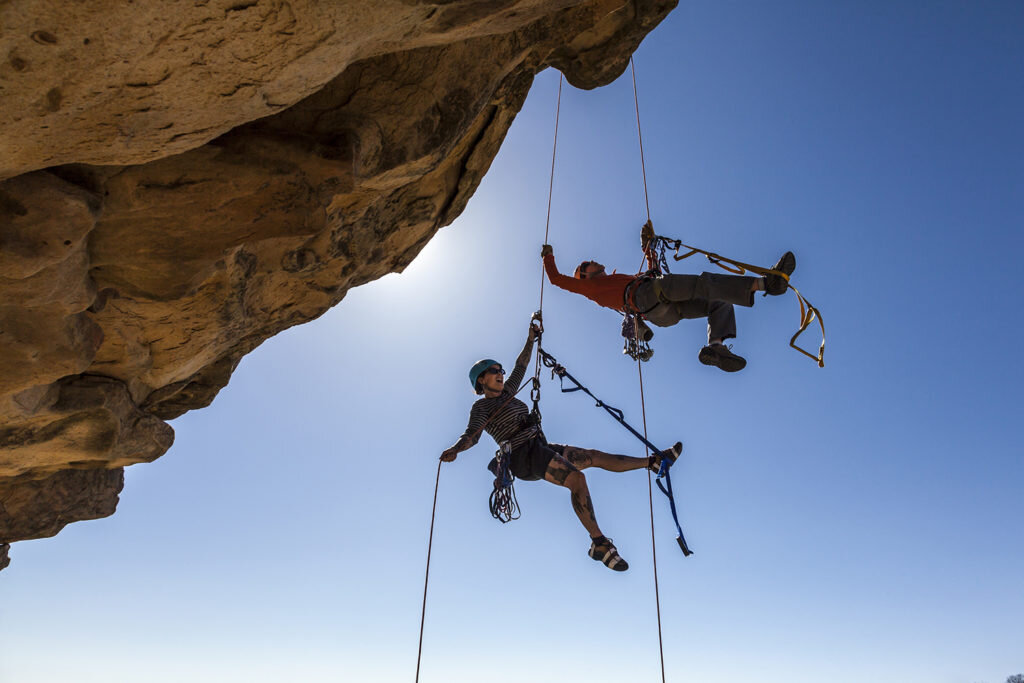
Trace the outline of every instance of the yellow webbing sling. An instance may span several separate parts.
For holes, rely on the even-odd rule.
[[[652,242],[659,239],[666,247],[674,249],[674,260],[679,261],[698,253],[705,255],[710,262],[731,273],[742,275],[749,271],[763,276],[771,274],[782,277],[787,283],[788,289],[792,289],[796,295],[800,306],[800,327],[790,339],[790,346],[801,353],[816,361],[819,367],[824,367],[825,330],[822,315],[792,284],[788,275],[779,271],[741,262],[695,247],[683,244],[681,241],[657,235]],[[822,339],[817,356],[796,345],[796,340],[810,325],[817,318],[821,329]],[[689,249],[687,253],[680,255],[680,249]]]

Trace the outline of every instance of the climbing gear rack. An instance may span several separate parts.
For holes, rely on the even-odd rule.
[[[494,473],[495,475],[494,488],[489,500],[489,507],[492,516],[503,524],[520,518],[520,511],[514,489],[514,482],[515,478],[510,469],[511,452],[512,450],[509,441],[501,442],[500,449],[496,452]]]
[[[642,315],[625,312],[622,324],[621,335],[625,340],[623,350],[623,354],[628,356],[634,360],[645,362],[650,360],[653,356],[654,352],[648,341],[641,338],[637,328],[642,324]]]

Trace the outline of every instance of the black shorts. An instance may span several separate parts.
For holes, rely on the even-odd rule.
[[[542,479],[552,458],[563,454],[565,446],[560,444],[549,444],[542,438],[533,438],[512,451],[510,459],[510,469],[513,475],[518,479],[530,481]],[[489,470],[496,475],[497,459],[492,459],[488,466]]]
[[[562,456],[564,449],[564,445],[547,443],[543,438],[534,438],[512,451],[510,468],[514,476],[523,480],[538,480],[543,478],[551,459],[557,455]]]

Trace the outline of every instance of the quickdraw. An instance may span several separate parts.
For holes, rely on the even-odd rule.
[[[640,433],[624,420],[624,411],[607,404],[597,397],[574,377],[559,363],[555,357],[545,351],[538,345],[538,356],[545,367],[550,368],[552,372],[552,377],[558,376],[562,393],[568,393],[582,391],[596,401],[596,407],[602,408],[632,434],[643,443],[654,453],[661,453],[662,449],[657,448]],[[656,480],[661,491],[668,497],[672,514],[678,533],[677,541],[685,557],[693,553],[686,544],[677,513],[670,478],[670,467],[663,461]],[[565,380],[572,382],[575,386],[567,388],[563,385]],[[664,478],[665,486],[660,482]]]

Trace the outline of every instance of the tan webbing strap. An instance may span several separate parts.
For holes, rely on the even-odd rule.
[[[699,248],[683,244],[678,240],[658,236],[666,245],[675,248],[674,260],[679,261],[699,253],[705,255],[710,262],[731,273],[742,275],[749,271],[763,276],[768,275],[774,275],[782,277],[787,282],[787,287],[795,293],[800,306],[800,324],[797,331],[790,340],[790,346],[799,352],[816,361],[819,367],[824,367],[825,329],[820,311],[812,305],[792,284],[788,275],[780,271],[761,267],[734,260]],[[795,340],[817,319],[821,330],[822,340],[816,355],[797,345]],[[679,251],[684,248],[690,251],[680,256]]]

